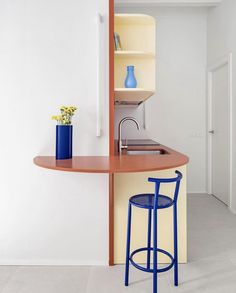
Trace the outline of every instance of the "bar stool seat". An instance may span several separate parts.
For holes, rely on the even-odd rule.
[[[147,209],[153,209],[154,207],[154,202],[155,194],[147,193],[145,194],[139,194],[132,196],[129,200],[131,204],[137,207]],[[170,197],[163,195],[159,194],[158,196],[157,203],[157,209],[161,209],[171,207],[169,206],[173,205],[173,201]]]

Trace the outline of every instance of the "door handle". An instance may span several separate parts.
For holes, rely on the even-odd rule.
[[[214,130],[210,130],[209,132],[210,134],[214,134]]]

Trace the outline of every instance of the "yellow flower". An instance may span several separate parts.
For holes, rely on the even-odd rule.
[[[60,107],[61,115],[56,116],[52,116],[53,121],[54,120],[58,120],[56,121],[60,123],[60,124],[69,125],[71,124],[71,121],[72,117],[77,109],[77,107],[73,106],[62,106]]]

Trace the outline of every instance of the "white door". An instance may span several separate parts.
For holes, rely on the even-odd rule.
[[[230,181],[230,118],[229,85],[229,67],[228,69],[229,64],[225,63],[224,65],[218,67],[212,72],[211,77],[212,106],[212,129],[209,129],[209,134],[212,138],[211,150],[212,158],[212,162],[211,166],[212,170],[212,194],[215,196],[227,205],[229,205]]]

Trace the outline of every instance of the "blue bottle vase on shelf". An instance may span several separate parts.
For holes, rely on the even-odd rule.
[[[68,159],[72,158],[72,142],[73,130],[73,126],[71,125],[57,125],[56,128],[56,159],[59,160],[64,159]]]
[[[127,75],[125,81],[125,88],[136,88],[137,86],[137,81],[135,77],[134,70],[134,66],[127,66]]]

